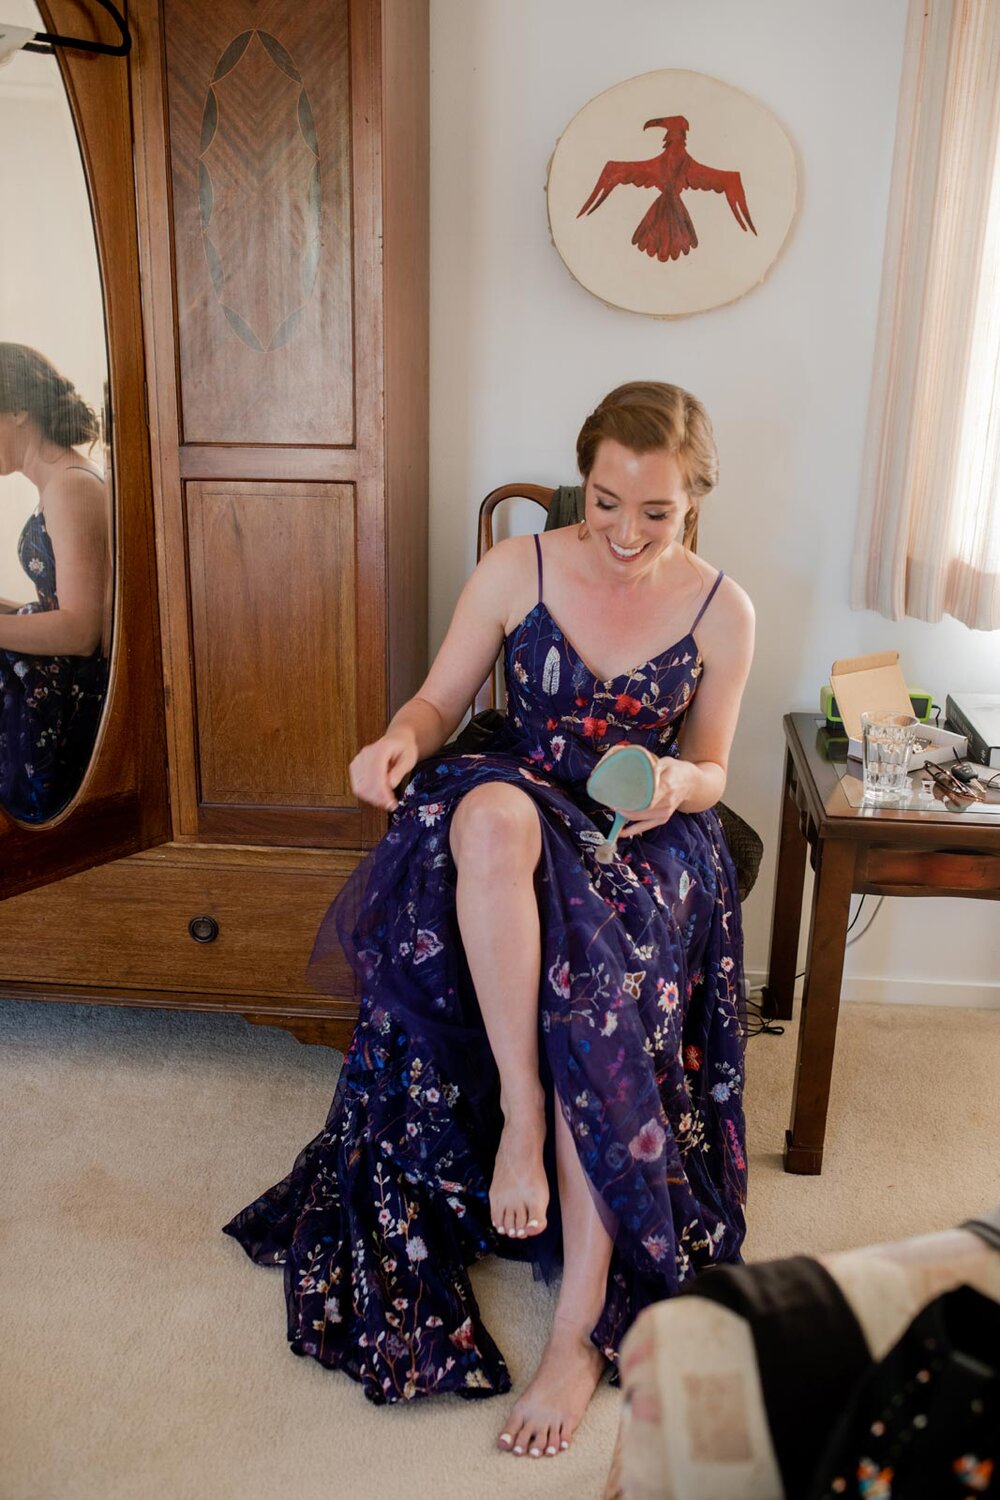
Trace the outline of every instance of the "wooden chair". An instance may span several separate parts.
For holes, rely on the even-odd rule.
[[[542,508],[547,517],[555,492],[555,488],[525,483],[515,483],[496,488],[487,495],[480,506],[477,549],[477,563],[494,544],[493,516],[498,506],[506,500],[523,499],[532,501]],[[473,714],[498,707],[499,698],[499,679],[502,673],[502,655],[474,699]]]
[[[740,900],[745,900],[756,880],[763,848],[759,835],[737,814],[721,801],[717,810],[736,871]],[[494,514],[504,501],[522,499],[532,501],[544,510],[547,522],[556,492],[554,488],[522,482],[499,486],[487,495],[480,506],[477,549],[478,562],[494,543]],[[471,749],[479,732],[487,730],[490,716],[499,712],[502,655],[475,697],[470,724],[462,732],[462,741]],[[696,526],[686,545],[696,551],[697,533]]]

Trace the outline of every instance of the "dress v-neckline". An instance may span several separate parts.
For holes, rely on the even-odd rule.
[[[646,669],[651,667],[689,641],[694,645],[694,653],[696,661],[701,662],[701,655],[694,640],[693,631],[689,631],[670,646],[641,663],[610,678],[601,678],[593,670],[582,656],[578,649],[553,614],[544,600],[538,600],[535,605],[507,635],[508,640],[525,625],[534,613],[540,609],[544,610],[551,623],[559,633],[567,648],[596,684],[605,688],[623,679],[630,680]]]

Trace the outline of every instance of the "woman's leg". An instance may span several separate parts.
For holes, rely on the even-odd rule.
[[[534,1378],[512,1410],[497,1443],[517,1455],[552,1456],[567,1447],[600,1378],[605,1360],[589,1339],[603,1309],[613,1243],[613,1222],[602,1205],[599,1210],[595,1195],[581,1165],[573,1138],[557,1100],[555,1118],[558,1187],[563,1230],[564,1271],[550,1337]]]
[[[538,999],[540,964],[540,932],[534,876],[542,848],[537,814],[531,799],[516,788],[499,782],[477,787],[462,799],[451,824],[451,846],[458,870],[456,908],[467,959],[500,1077],[504,1126],[490,1194],[493,1222],[506,1233],[531,1234],[544,1227],[548,1188],[542,1157],[544,1138],[544,1097],[538,1070]],[[515,1406],[498,1441],[506,1450],[540,1457],[567,1447],[603,1371],[604,1359],[588,1339],[604,1305],[614,1232],[604,1223],[557,1100],[555,1114],[556,1158],[564,1243],[564,1271],[551,1334],[535,1377]]]
[[[518,1237],[537,1234],[545,1226],[549,1192],[542,1154],[545,1134],[544,1095],[539,1076],[538,1043],[538,1001],[541,935],[533,875],[542,851],[538,815],[530,798],[515,787],[497,781],[475,788],[462,799],[451,822],[450,842],[457,869],[456,912],[470,971],[500,1079],[500,1100],[504,1123],[490,1190],[491,1218],[500,1233]]]

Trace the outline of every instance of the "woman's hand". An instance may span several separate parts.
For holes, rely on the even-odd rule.
[[[418,753],[415,735],[408,729],[390,729],[380,739],[362,748],[350,763],[349,774],[351,787],[356,796],[362,801],[391,812],[399,805],[394,790],[417,762]]]
[[[656,787],[653,800],[646,809],[636,812],[621,830],[621,838],[644,833],[667,822],[681,805],[696,796],[699,785],[699,767],[671,755],[658,759],[656,775]]]

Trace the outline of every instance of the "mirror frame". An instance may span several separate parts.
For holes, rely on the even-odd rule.
[[[0,899],[169,840],[170,826],[149,441],[146,407],[129,83],[129,60],[58,49],[56,55],[77,135],[92,210],[104,299],[108,354],[115,534],[114,616],[107,699],[89,767],[74,799],[50,822],[29,826],[16,822],[0,809]],[[73,0],[37,0],[46,30],[102,37],[104,13],[87,17]]]

